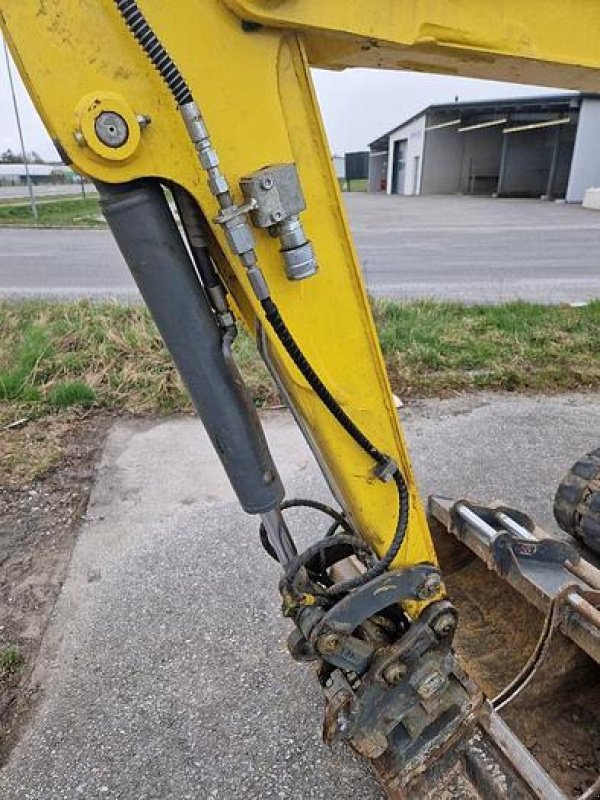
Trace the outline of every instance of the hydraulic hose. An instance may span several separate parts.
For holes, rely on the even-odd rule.
[[[150,26],[135,0],[114,0],[117,7],[128,27],[164,81],[179,105],[192,102],[192,94],[183,76]]]
[[[267,296],[261,303],[267,319],[288,354],[321,401],[344,429],[365,452],[380,466],[386,466],[390,461],[388,456],[375,447],[343,410],[316,373],[300,349],[272,299]],[[398,492],[399,502],[399,515],[395,533],[391,544],[383,557],[372,567],[364,573],[346,581],[335,584],[325,590],[328,595],[340,594],[362,585],[385,572],[398,554],[405,538],[408,523],[409,501],[408,490],[405,479],[397,466],[392,476]],[[291,584],[298,570],[302,566],[300,557],[288,565],[286,576]]]
[[[267,320],[270,324],[288,354],[304,377],[323,403],[334,417],[361,448],[378,464],[382,466],[388,462],[389,458],[374,446],[342,409],[318,376],[304,355],[295,341],[272,298],[268,297],[261,302]]]

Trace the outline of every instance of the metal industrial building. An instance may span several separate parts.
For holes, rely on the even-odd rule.
[[[369,191],[408,195],[431,194],[469,194],[523,197],[565,198],[569,202],[581,202],[588,187],[600,185],[600,94],[571,94],[432,105],[370,143]]]
[[[59,164],[43,164],[31,163],[26,166],[22,163],[0,163],[0,186],[12,186],[25,185],[27,182],[27,172],[32,183],[37,185],[48,184],[73,183],[80,180],[78,176],[69,168]]]

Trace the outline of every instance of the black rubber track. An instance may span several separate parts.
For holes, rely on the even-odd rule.
[[[590,549],[600,555],[600,447],[577,461],[563,478],[556,493],[554,503],[554,516],[560,527],[566,532],[582,541]]]

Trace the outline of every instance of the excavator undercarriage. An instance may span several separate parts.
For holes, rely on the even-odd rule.
[[[63,158],[95,181],[106,220],[179,370],[244,510],[260,516],[260,540],[267,553],[280,563],[282,608],[293,625],[287,645],[294,659],[315,663],[325,702],[324,741],[345,743],[370,761],[389,798],[563,798],[567,796],[506,722],[504,714],[535,679],[559,636],[596,663],[600,660],[600,573],[572,542],[544,534],[525,513],[432,496],[427,516],[418,495],[311,86],[309,66],[406,68],[588,88],[600,85],[600,13],[588,2],[542,4],[534,0],[431,2],[419,0],[184,0],[172,5],[155,0],[55,0],[0,0],[0,23],[29,90]],[[460,591],[465,570],[474,558],[523,605],[541,612],[540,634],[521,668],[504,688],[491,686],[477,660],[462,657],[460,615],[469,622],[469,606],[461,608]],[[232,346],[240,319],[252,333],[283,398],[312,449],[340,510],[312,500],[288,501],[257,416],[233,359]],[[559,492],[556,517],[586,540],[595,536],[596,505],[579,471]],[[297,505],[319,510],[329,519],[326,535],[299,553],[285,519],[285,511]],[[591,773],[585,800],[600,795]]]

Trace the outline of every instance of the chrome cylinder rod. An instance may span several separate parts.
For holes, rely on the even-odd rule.
[[[277,560],[283,565],[287,564],[293,557],[297,555],[297,551],[284,519],[280,508],[276,508],[260,515],[267,534],[268,539],[277,557]]]

